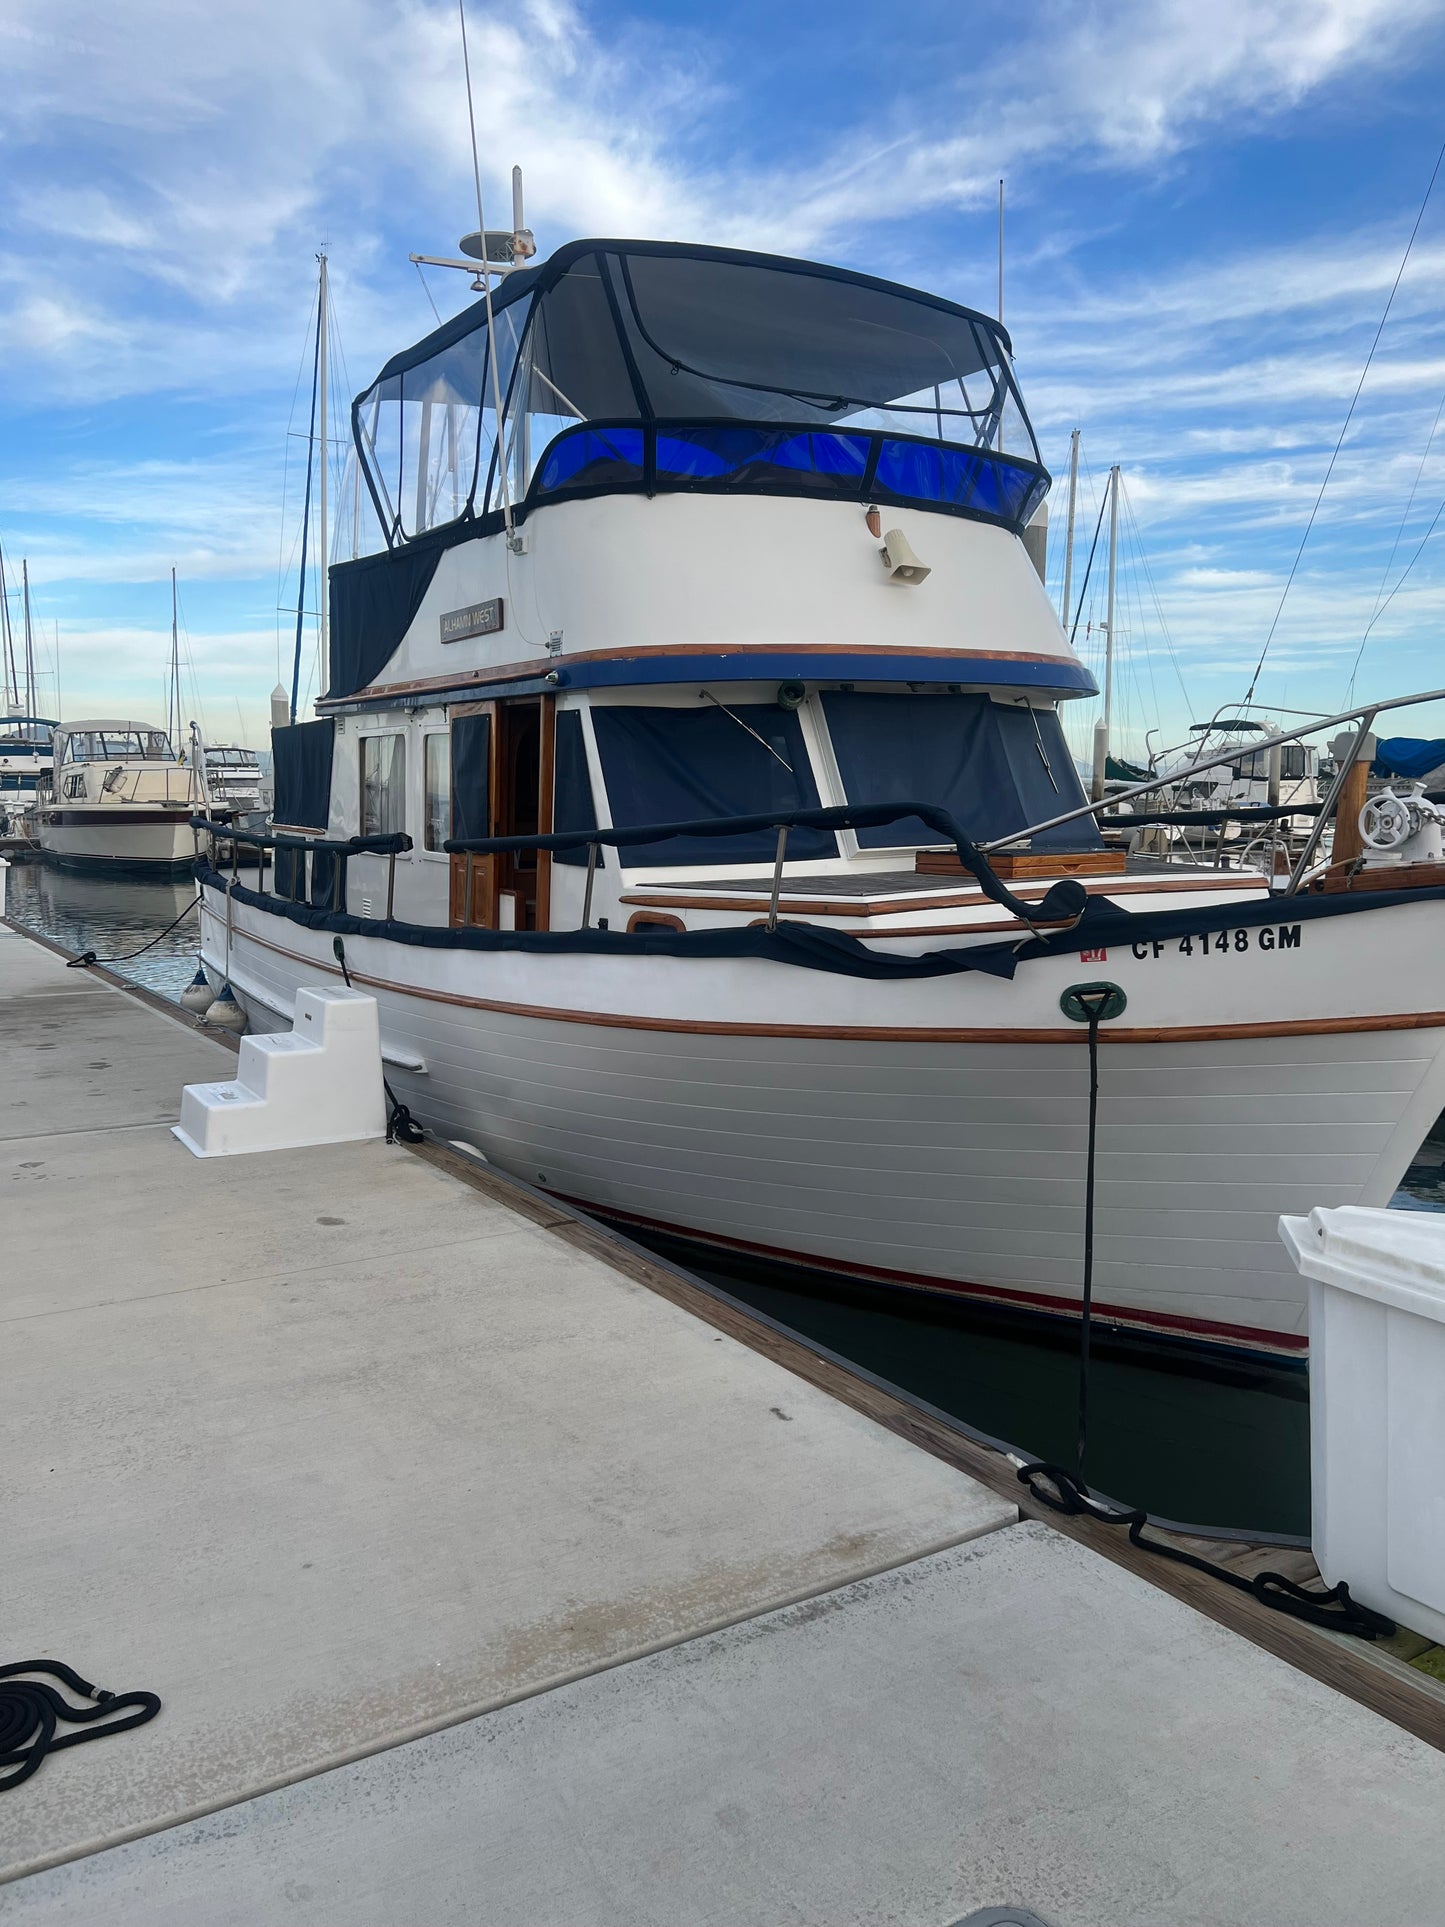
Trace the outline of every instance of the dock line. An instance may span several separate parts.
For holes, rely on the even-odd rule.
[[[107,965],[130,960],[144,954],[151,949],[180,924],[203,900],[199,892],[197,897],[163,930],[154,938],[134,951],[100,959],[93,951],[88,950],[68,960],[67,968],[80,968],[98,964]]]
[[[1096,1499],[1081,1477],[1038,1460],[1020,1466],[1016,1476],[1039,1502],[1064,1514],[1085,1514],[1108,1525],[1127,1526],[1130,1543],[1141,1550],[1189,1566],[1241,1591],[1250,1593],[1267,1607],[1331,1631],[1370,1640],[1394,1637],[1399,1629],[1392,1619],[1353,1599],[1344,1580],[1324,1591],[1305,1588],[1281,1573],[1265,1570],[1246,1577],[1179,1547],[1145,1539],[1142,1532],[1149,1523],[1148,1513],[1136,1508],[1114,1508]]]
[[[93,1685],[61,1661],[17,1662],[0,1667],[0,1711],[0,1771],[0,1793],[19,1786],[37,1772],[47,1754],[144,1725],[159,1713],[163,1704],[156,1694],[140,1690],[117,1694]],[[76,1707],[55,1689],[38,1680],[17,1676],[47,1673],[93,1704]],[[55,1737],[58,1724],[62,1722],[88,1729]],[[134,1708],[127,1717],[112,1720],[109,1716],[123,1708]]]

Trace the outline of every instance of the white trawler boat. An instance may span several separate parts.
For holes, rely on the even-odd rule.
[[[199,772],[178,762],[167,732],[130,720],[100,719],[58,724],[55,728],[52,783],[37,812],[42,859],[60,869],[99,873],[164,876],[184,874],[195,860],[196,838],[189,819],[207,801]]]
[[[1056,708],[1094,688],[1059,627],[1021,537],[1047,488],[998,322],[935,297],[829,267],[701,246],[582,240],[529,269],[389,363],[353,409],[354,437],[382,534],[377,553],[331,569],[330,685],[317,721],[275,731],[276,824],[312,851],[279,850],[271,891],[204,869],[203,962],[262,1029],[289,1023],[297,988],[348,972],[378,997],[389,1081],[417,1117],[528,1180],[624,1221],[829,1272],[1068,1316],[1078,1311],[1090,1060],[1080,985],[1115,985],[1101,1022],[1095,1310],[1121,1324],[1220,1345],[1303,1350],[1306,1303],[1274,1225],[1313,1204],[1384,1203],[1445,1100],[1445,1008],[1436,982],[1445,910],[1439,866],[1395,868],[1390,889],[1274,895],[1261,874],[1130,875],[1097,843]]]

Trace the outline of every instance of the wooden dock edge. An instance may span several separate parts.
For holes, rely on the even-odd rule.
[[[424,1160],[636,1281],[1018,1505],[1021,1515],[1045,1523],[1428,1743],[1445,1752],[1445,1686],[1379,1646],[1287,1617],[1209,1576],[1146,1553],[1131,1545],[1125,1531],[1088,1518],[1058,1514],[1035,1500],[1018,1478],[1014,1461],[903,1393],[635,1243],[623,1234],[498,1170],[477,1153],[430,1141],[412,1149]],[[1150,1527],[1155,1536],[1247,1575],[1276,1569],[1303,1583],[1316,1577],[1309,1553],[1251,1542],[1194,1538]]]

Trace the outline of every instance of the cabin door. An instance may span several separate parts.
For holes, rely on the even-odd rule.
[[[452,835],[456,838],[505,837],[548,833],[552,820],[554,713],[552,698],[539,696],[452,707],[451,712]],[[551,859],[546,852],[505,852],[480,856],[452,855],[450,885],[450,923],[503,929],[544,930],[548,927]]]

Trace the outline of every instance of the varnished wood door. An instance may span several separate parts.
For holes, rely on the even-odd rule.
[[[452,707],[452,834],[460,837],[548,834],[552,826],[555,711],[552,697],[534,696]],[[551,859],[546,852],[506,852],[472,857],[453,855],[450,878],[450,921],[454,927],[469,923],[483,927],[545,930],[549,926]]]

